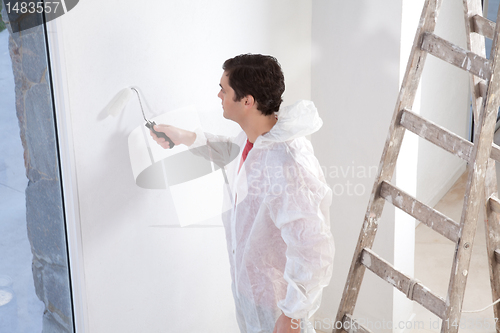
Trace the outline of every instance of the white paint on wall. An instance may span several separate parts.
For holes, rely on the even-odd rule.
[[[239,129],[235,124],[223,119],[218,92],[223,60],[241,53],[257,53],[272,54],[280,60],[286,76],[285,104],[289,104],[298,99],[310,99],[311,10],[311,1],[239,1],[219,0],[208,3],[201,1],[150,1],[146,4],[128,0],[103,2],[87,0],[58,20],[59,47],[65,58],[64,73],[58,76],[65,100],[65,130],[72,139],[75,186],[77,193],[82,244],[88,332],[236,332],[237,328],[232,297],[224,231],[221,227],[180,228],[172,213],[173,204],[168,191],[142,189],[135,185],[128,154],[127,138],[131,131],[144,122],[137,101],[132,99],[124,112],[117,117],[103,117],[99,113],[117,92],[126,86],[138,86],[143,93],[147,113],[151,117],[188,105],[195,105],[200,112],[200,120],[207,130],[228,135],[235,134]]]

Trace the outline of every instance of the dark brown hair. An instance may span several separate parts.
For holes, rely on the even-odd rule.
[[[227,60],[223,63],[223,69],[229,74],[229,84],[235,93],[235,101],[240,101],[244,96],[251,95],[257,103],[257,109],[261,111],[264,115],[270,115],[274,112],[278,111],[282,101],[282,95],[285,89],[284,76],[281,67],[276,58],[267,55],[255,54],[243,54]]]

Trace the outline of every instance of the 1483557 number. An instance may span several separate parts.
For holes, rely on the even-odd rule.
[[[56,13],[60,2],[28,2],[22,1],[24,2],[17,2],[12,6],[10,2],[6,3],[6,9],[9,14],[13,12],[17,14],[22,13],[20,14],[33,13],[52,13],[50,12]],[[54,8],[51,7],[54,6]]]

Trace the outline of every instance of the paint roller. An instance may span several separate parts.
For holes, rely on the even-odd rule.
[[[169,185],[170,186],[200,177],[212,172],[211,167],[207,170],[203,169],[203,164],[198,161],[186,161],[187,157],[195,155],[204,157],[207,160],[213,161],[216,171],[220,168],[224,177],[226,183],[229,183],[225,171],[224,166],[228,164],[238,156],[240,149],[238,145],[231,143],[231,147],[228,150],[227,143],[222,142],[218,143],[211,143],[215,146],[222,145],[221,149],[225,149],[230,151],[230,155],[219,158],[212,156],[207,145],[198,147],[190,151],[188,155],[186,152],[180,153],[175,162],[171,163],[172,166],[183,165],[197,165],[200,169],[186,176],[175,172],[177,170],[186,171],[186,168],[180,168],[175,167],[169,168],[165,166],[168,174],[175,174],[170,178]],[[143,117],[146,122],[145,126],[158,136],[169,142],[169,148],[172,149],[175,145],[171,139],[164,133],[155,131],[153,127],[156,123],[147,119],[144,112],[141,99],[140,94],[135,87],[129,87],[123,89],[117,93],[114,97],[102,111],[101,114],[116,116],[124,109],[134,94],[131,90],[135,91],[139,101]]]
[[[135,93],[131,92],[134,90],[138,98],[144,120],[146,121],[145,126],[153,132],[156,136],[160,138],[164,138],[169,144],[169,148],[172,149],[175,145],[173,142],[165,133],[156,131],[154,130],[155,122],[148,120],[145,116],[144,110],[142,104],[141,98],[138,90],[134,87],[129,87],[121,90],[108,104],[103,111],[104,114],[108,114],[113,116],[117,116],[126,106]]]

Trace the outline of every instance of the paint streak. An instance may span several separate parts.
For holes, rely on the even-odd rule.
[[[422,137],[424,137],[427,130],[427,128],[425,124],[424,123],[420,129],[419,134]]]
[[[370,268],[371,266],[371,259],[370,255],[367,255],[363,256],[363,263],[366,267]]]
[[[386,198],[387,201],[392,204],[393,202],[391,194],[390,196],[389,194]]]
[[[386,281],[390,283],[395,286],[397,286],[397,285],[395,281],[392,277],[388,276],[386,279]]]
[[[465,68],[465,64],[467,60],[467,58],[466,56],[463,60],[463,61],[460,67],[463,68]]]
[[[395,200],[396,204],[400,206],[404,205],[403,204],[403,197],[401,196],[397,196]]]

